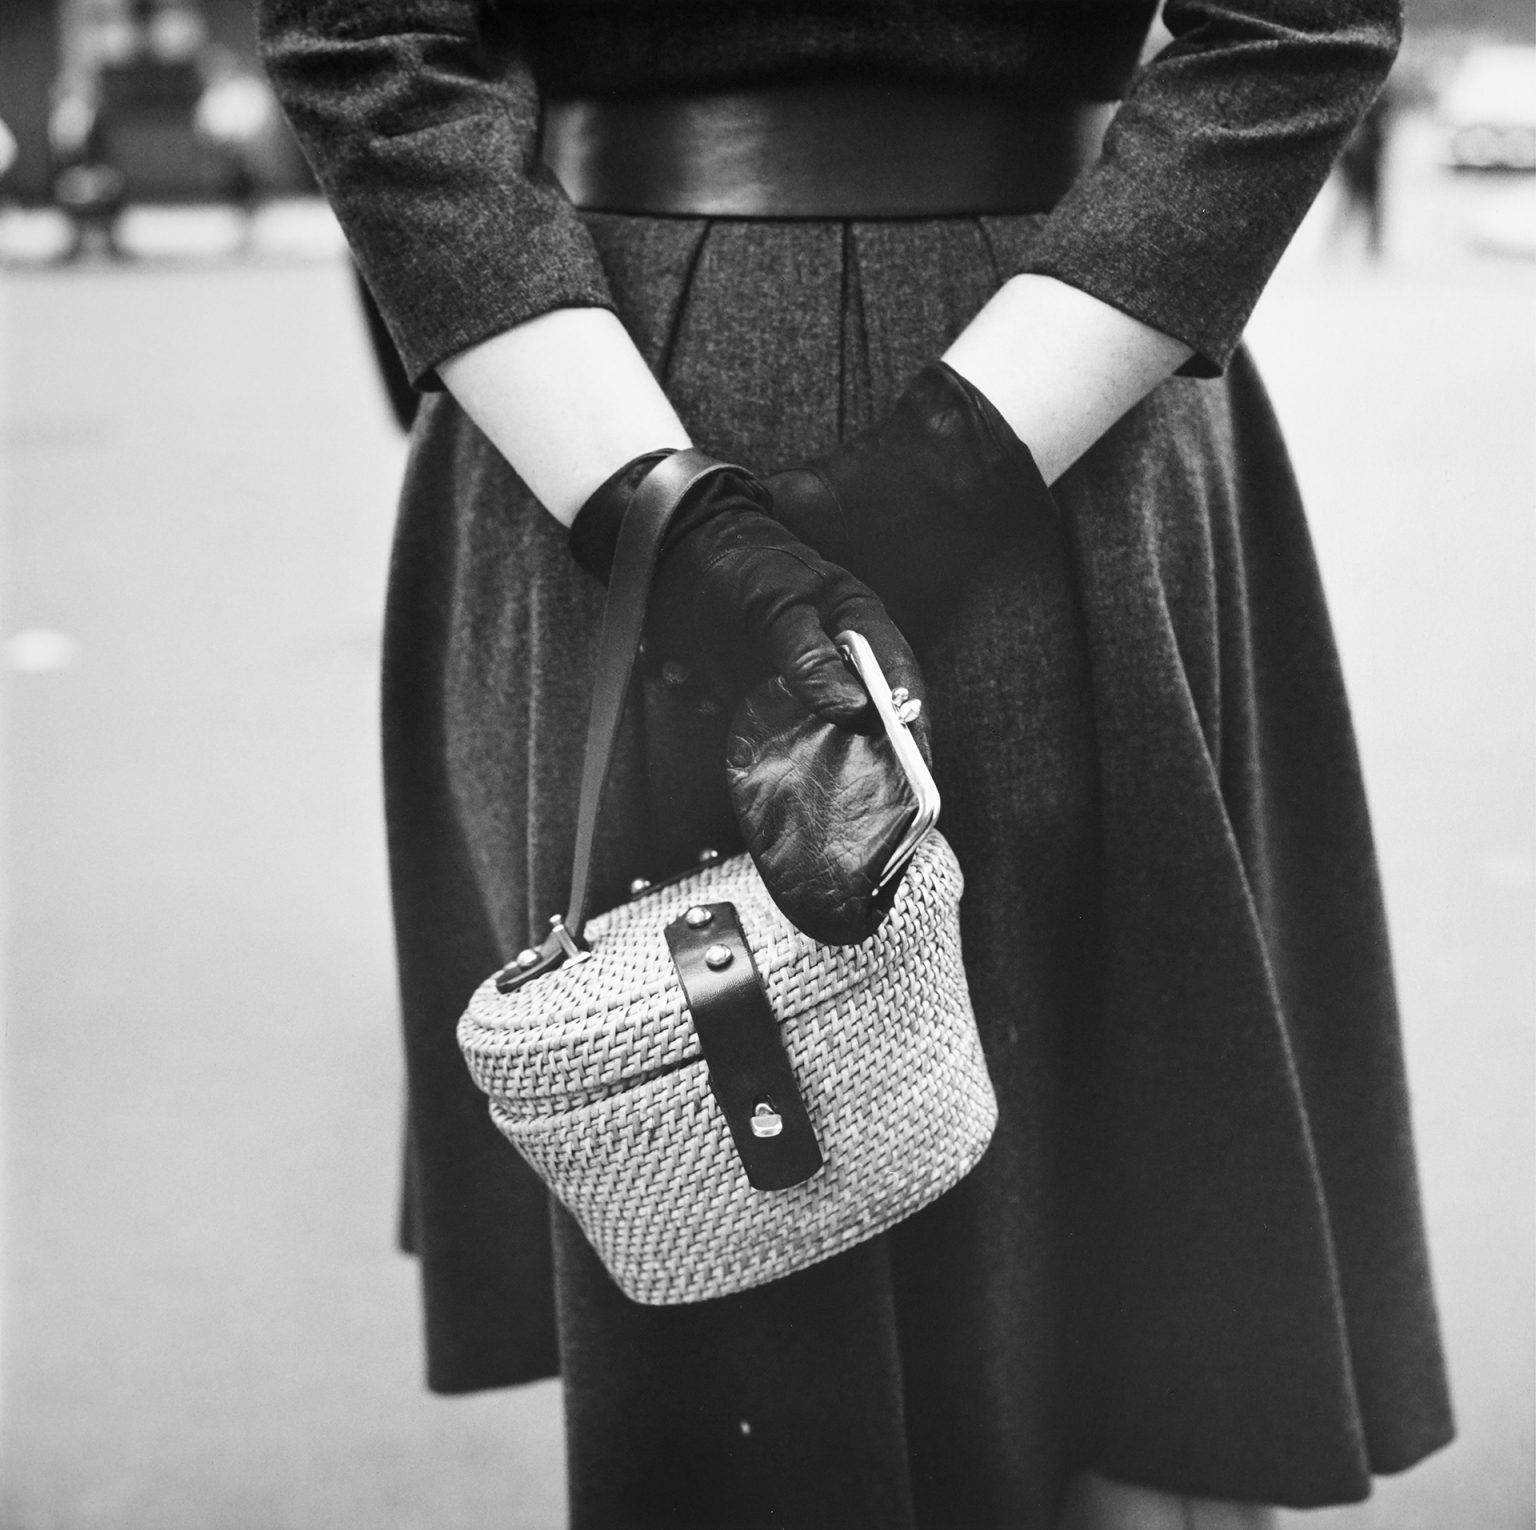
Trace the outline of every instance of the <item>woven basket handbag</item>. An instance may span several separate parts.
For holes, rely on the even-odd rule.
[[[656,552],[672,511],[699,477],[722,466],[692,450],[669,457],[643,481],[624,519],[610,582],[582,783],[569,912],[552,920],[552,933],[478,988],[458,1026],[459,1044],[496,1124],[573,1215],[621,1291],[640,1303],[673,1304],[707,1300],[763,1284],[836,1254],[908,1217],[959,1181],[982,1156],[996,1123],[996,1104],[969,1001],[959,943],[960,870],[946,841],[931,831],[917,844],[878,930],[857,946],[820,946],[782,915],[747,855],[718,860],[588,921],[585,909],[598,807],[642,628]]]

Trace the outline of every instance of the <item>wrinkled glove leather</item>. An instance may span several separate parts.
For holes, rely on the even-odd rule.
[[[1017,544],[1055,524],[1056,506],[1029,451],[982,392],[941,361],[923,367],[884,421],[807,464],[770,475],[765,482],[772,496],[774,515],[798,537],[869,584],[903,631],[922,640],[940,632],[969,579],[1004,546]]]
[[[747,847],[776,905],[797,928],[825,945],[856,944],[872,935],[886,916],[900,876],[879,894],[875,886],[916,811],[916,803],[883,730],[868,732],[832,725],[811,713],[776,681],[754,687],[733,716],[727,751],[727,778],[732,805]]]
[[[671,521],[658,556],[645,637],[655,655],[681,662],[724,704],[733,705],[754,682],[776,673],[811,712],[832,722],[853,723],[870,716],[868,696],[835,647],[834,636],[850,627],[866,636],[891,683],[921,694],[921,681],[911,650],[875,595],[842,567],[819,556],[768,513],[772,503],[764,486],[744,470],[734,468],[705,477],[683,500]],[[571,528],[570,546],[578,562],[606,582],[624,511],[645,475],[669,454],[663,451],[637,458],[609,478],[586,502]]]

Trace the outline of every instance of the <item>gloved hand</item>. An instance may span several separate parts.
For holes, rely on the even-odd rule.
[[[743,470],[734,468],[707,476],[688,493],[669,524],[657,562],[646,632],[648,644],[663,656],[689,667],[721,703],[732,704],[756,681],[776,672],[805,707],[830,721],[849,726],[870,722],[872,710],[866,692],[835,646],[834,637],[850,628],[866,636],[893,687],[904,686],[915,700],[923,699],[923,681],[910,647],[875,595],[843,568],[819,556],[770,515],[771,501],[763,485]],[[570,545],[578,564],[607,582],[620,526],[630,499],[649,471],[671,453],[657,452],[637,458],[606,480],[586,501],[571,528]]]
[[[767,476],[775,517],[794,534],[868,583],[903,630],[922,640],[941,630],[968,579],[1007,545],[1022,541],[1055,523],[1057,509],[1029,451],[986,397],[944,362],[926,364],[902,395],[887,419],[811,463]]]

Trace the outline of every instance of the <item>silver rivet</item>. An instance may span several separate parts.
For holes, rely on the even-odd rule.
[[[705,865],[712,864],[720,859],[720,853],[717,849],[706,847],[699,851],[698,858],[699,864]]]
[[[663,682],[667,687],[675,689],[686,685],[690,677],[690,671],[686,666],[675,660],[666,660],[661,667],[661,674]]]
[[[712,970],[722,970],[730,965],[734,959],[732,950],[727,946],[722,944],[713,944],[706,949],[704,956],[705,963]]]
[[[713,919],[713,915],[710,909],[700,906],[696,906],[687,910],[684,916],[686,924],[692,929],[700,929],[709,925]]]
[[[922,703],[920,699],[912,698],[901,703],[897,710],[897,717],[899,722],[908,726],[914,722],[922,711]]]
[[[771,1106],[765,1102],[758,1102],[749,1123],[754,1136],[760,1138],[771,1138],[780,1135],[783,1129],[782,1117],[772,1110]]]
[[[526,948],[517,954],[515,961],[517,966],[524,969],[530,968],[537,964],[540,958],[539,952],[534,948]]]
[[[648,890],[652,885],[650,879],[643,877],[636,877],[630,882],[628,890],[631,897],[637,896]]]

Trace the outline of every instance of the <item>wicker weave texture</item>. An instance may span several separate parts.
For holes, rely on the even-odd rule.
[[[498,1126],[571,1211],[622,1291],[641,1303],[694,1302],[746,1289],[826,1258],[897,1223],[955,1184],[980,1159],[996,1122],[996,1105],[975,1026],[961,962],[958,911],[962,877],[948,844],[935,833],[920,847],[880,932],[859,947],[824,948],[794,930],[774,907],[747,856],[722,862],[588,924],[594,957],[502,995],[490,981],[477,991],[459,1027],[460,1044]],[[694,902],[734,902],[775,1012],[826,1162],[814,1179],[786,1191],[764,1192],[750,1187],[711,1088],[661,931]]]

